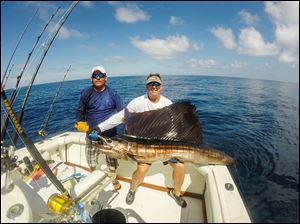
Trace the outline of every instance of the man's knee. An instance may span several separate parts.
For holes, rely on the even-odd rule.
[[[181,172],[180,171],[184,172],[185,171],[185,167],[184,163],[179,162],[175,163],[169,162],[169,163],[175,171]]]
[[[136,174],[140,176],[144,176],[147,172],[150,166],[149,164],[141,163],[140,163],[137,165]]]

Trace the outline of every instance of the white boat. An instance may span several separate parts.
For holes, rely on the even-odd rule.
[[[172,168],[168,165],[164,166],[161,162],[155,162],[150,168],[142,184],[137,190],[133,204],[127,205],[125,200],[132,174],[136,167],[136,162],[119,160],[120,165],[117,170],[117,177],[123,187],[118,191],[114,191],[111,182],[115,176],[108,172],[104,155],[100,156],[96,171],[91,172],[87,164],[85,156],[85,133],[73,132],[67,132],[36,143],[35,146],[72,197],[85,206],[85,209],[89,214],[93,221],[102,222],[122,222],[135,223],[139,222],[176,223],[206,222],[210,223],[223,222],[252,222],[238,189],[229,171],[226,166],[219,165],[197,166],[186,162],[186,170],[185,179],[182,189],[187,204],[187,208],[182,208],[166,193],[172,187]],[[70,209],[68,214],[58,214],[53,211],[53,203],[57,210],[70,206],[60,198],[58,190],[36,165],[31,174],[25,173],[28,168],[22,158],[27,157],[34,162],[26,147],[15,151],[13,156],[17,156],[17,166],[13,170],[1,173],[1,223],[60,222],[80,222],[80,217]],[[48,208],[52,206],[52,210]]]

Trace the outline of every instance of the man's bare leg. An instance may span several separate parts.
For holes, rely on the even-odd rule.
[[[137,164],[137,168],[134,172],[132,176],[132,180],[130,188],[131,191],[134,192],[136,191],[138,187],[142,182],[146,174],[149,169],[150,165],[148,164],[143,163],[139,163]]]
[[[169,162],[173,169],[173,174],[172,174],[174,185],[174,193],[178,196],[182,195],[181,194],[181,188],[183,184],[185,175],[185,168],[184,164],[179,162],[175,163]]]
[[[132,176],[132,180],[131,184],[130,189],[126,197],[126,203],[130,205],[131,204],[133,203],[135,197],[135,193],[138,187],[142,182],[150,166],[149,164],[139,163],[137,164],[137,168],[134,172]]]

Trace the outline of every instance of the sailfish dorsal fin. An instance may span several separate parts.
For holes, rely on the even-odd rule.
[[[198,114],[194,105],[189,102],[178,102],[162,108],[160,109],[154,110],[138,113],[131,113],[125,108],[125,136],[129,136],[141,139],[153,140],[170,141],[189,143],[201,145],[203,140],[202,133],[202,129]]]

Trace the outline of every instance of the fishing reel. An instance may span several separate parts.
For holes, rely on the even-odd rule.
[[[1,172],[7,172],[9,169],[10,171],[13,170],[16,166],[17,168],[17,164],[16,161],[18,160],[18,156],[16,155],[14,155],[14,147],[12,146],[9,147],[1,146]]]
[[[48,199],[47,206],[49,211],[50,211],[56,214],[65,214],[65,215],[69,214],[71,209],[74,205],[75,201],[71,198],[70,198],[63,194],[53,193]]]
[[[81,203],[79,203],[72,198],[65,195],[66,194],[53,193],[48,199],[47,203],[48,211],[52,213],[52,215],[57,217],[57,222],[60,223],[86,223],[87,221],[88,220],[83,220],[82,214],[84,207]]]
[[[40,129],[38,132],[38,133],[41,137],[45,137],[47,134],[46,130],[44,129]]]

